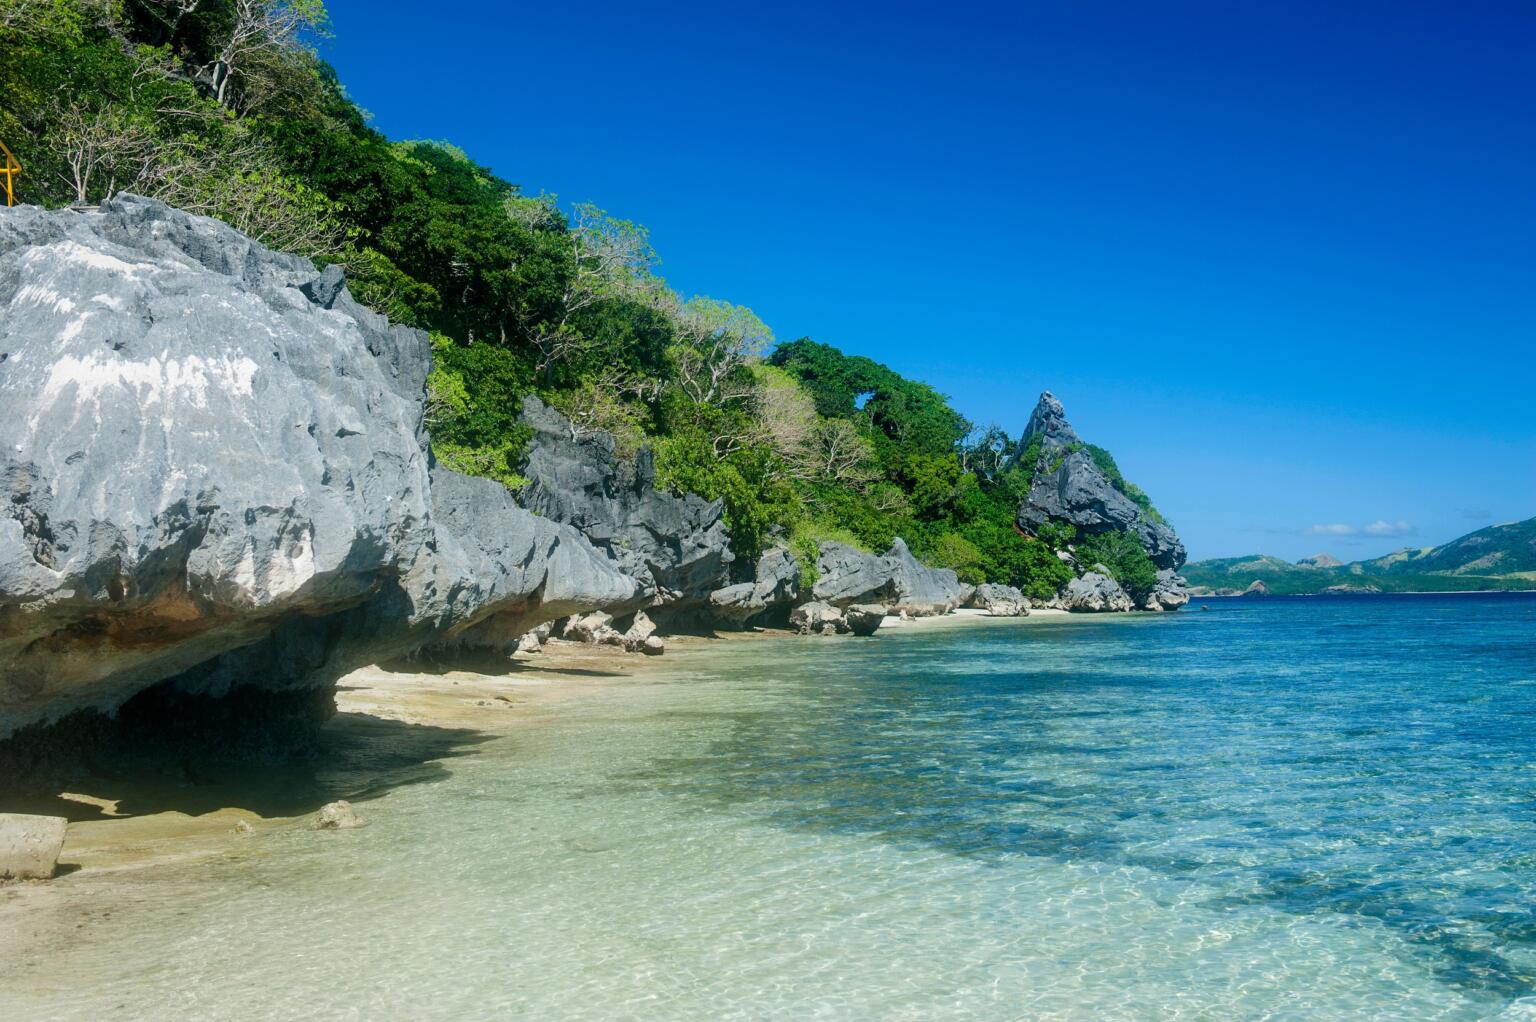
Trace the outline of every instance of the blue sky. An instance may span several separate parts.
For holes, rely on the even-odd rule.
[[[1109,448],[1175,524],[1195,558],[1265,551],[1293,558],[1327,549],[1348,561],[1536,514],[1536,5],[1525,3],[1079,3],[814,4],[512,4],[467,0],[435,9],[393,0],[329,0],[337,37],[322,48],[352,93],[391,137],[448,139],[529,192],[549,191],[647,224],[673,285],[751,306],[784,340],[808,335],[933,383],[970,417],[1020,431],[1040,390],[1054,390],[1082,436]]]

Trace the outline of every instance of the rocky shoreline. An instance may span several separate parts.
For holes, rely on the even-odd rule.
[[[405,657],[464,651],[536,652],[553,636],[652,655],[665,649],[664,636],[774,626],[807,633],[871,635],[888,619],[946,615],[968,606],[996,616],[1026,615],[1032,606],[1088,612],[1177,609],[1185,600],[1178,537],[1114,489],[1079,444],[1056,399],[1045,394],[1029,426],[1043,466],[1018,518],[1023,532],[1049,521],[1136,534],[1161,569],[1156,587],[1138,604],[1098,565],[1085,565],[1060,595],[1035,601],[1009,586],[963,584],[954,571],[922,565],[899,538],[883,555],[823,541],[807,566],[781,541],[750,560],[731,551],[720,502],[658,489],[649,452],[621,458],[607,433],[580,430],[534,397],[521,413],[531,433],[520,492],[436,465],[429,446],[426,383],[432,356],[427,334],[391,323],[352,300],[340,271],[268,250],[224,224],[126,195],[90,211],[0,210],[0,485],[0,768],[16,779],[83,755],[103,763],[132,746],[180,756],[188,747],[252,756],[293,741],[329,716],[338,679],[364,666]]]

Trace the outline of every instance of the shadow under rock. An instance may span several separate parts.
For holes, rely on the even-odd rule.
[[[473,673],[494,677],[509,676],[523,673],[585,677],[624,677],[625,671],[546,666],[541,663],[514,659],[506,654],[488,650],[458,650],[425,652],[379,664],[380,668],[389,672],[441,676],[457,672]]]
[[[273,710],[271,695],[239,693],[226,700],[158,699],[143,708],[126,707],[115,717],[83,713],[0,746],[0,785],[0,811],[62,816],[73,822],[176,812],[197,816],[227,808],[244,809],[264,817],[304,815],[338,799],[367,801],[402,786],[440,780],[452,774],[446,762],[495,737],[472,729],[413,724],[364,714],[328,712],[330,692],[299,695],[300,707],[284,706],[263,716],[252,709]],[[153,715],[157,726],[145,727],[145,718]]]

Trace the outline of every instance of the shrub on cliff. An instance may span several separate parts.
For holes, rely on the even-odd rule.
[[[1140,542],[1131,534],[1123,532],[1104,532],[1086,536],[1077,543],[1075,553],[1078,562],[1086,568],[1098,564],[1105,566],[1115,580],[1139,605],[1157,584],[1157,569]]]

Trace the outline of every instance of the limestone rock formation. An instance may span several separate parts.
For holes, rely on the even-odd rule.
[[[312,829],[323,830],[340,830],[359,829],[368,825],[368,821],[357,812],[350,802],[342,799],[325,805],[318,811]]]
[[[183,693],[220,696],[243,684],[270,692],[323,690],[345,671],[438,641],[498,641],[579,607],[630,608],[639,600],[637,585],[574,530],[524,511],[496,484],[432,470],[423,427],[424,383],[431,360],[427,335],[396,327],[355,304],[335,271],[319,274],[303,259],[272,252],[221,223],[125,195],[92,212],[0,209],[0,560],[0,738],[79,709],[113,710],[136,693],[161,683]]]
[[[1262,597],[1270,595],[1269,587],[1261,580],[1255,579],[1240,595],[1246,597]]]
[[[844,612],[844,619],[848,631],[855,636],[871,636],[877,631],[887,615],[887,608],[879,605],[857,604],[847,608]]]
[[[896,598],[898,592],[894,565],[887,559],[835,541],[823,541],[818,548],[818,577],[811,593],[815,600],[841,606],[857,603],[884,603]]]
[[[1158,572],[1156,584],[1143,601],[1141,609],[1152,611],[1171,611],[1176,610],[1188,603],[1191,594],[1186,580],[1170,569],[1164,569]]]
[[[992,583],[987,583],[976,587],[967,604],[970,607],[987,611],[990,616],[1003,617],[1026,616],[1029,610],[1029,602],[1022,592],[1015,587]]]
[[[800,564],[787,548],[775,547],[764,553],[755,564],[752,581],[740,582],[716,590],[709,595],[709,609],[714,624],[729,629],[741,630],[771,611],[794,604],[800,597]]]
[[[964,587],[953,570],[928,567],[922,564],[912,555],[905,542],[898,537],[884,557],[890,564],[896,591],[895,599],[889,605],[889,612],[915,617],[944,615],[961,606],[966,595]]]
[[[593,612],[573,616],[565,621],[561,634],[565,640],[593,645],[613,646],[632,653],[659,655],[665,651],[664,641],[656,634],[656,626],[644,612],[638,612],[621,621],[604,612]]]
[[[790,613],[789,620],[791,628],[802,634],[830,635],[844,633],[849,627],[842,609],[822,601],[810,601],[794,608]]]
[[[1157,567],[1176,570],[1185,562],[1185,547],[1171,528],[1144,512],[1135,502],[1118,490],[1093,460],[1066,418],[1062,404],[1049,391],[1041,395],[1021,441],[1019,457],[1039,440],[1034,480],[1017,517],[1018,526],[1031,534],[1050,521],[1066,522],[1088,532],[1113,531],[1133,531]]]
[[[664,613],[703,607],[711,593],[728,583],[732,557],[723,520],[723,504],[691,494],[679,497],[656,488],[653,457],[647,449],[628,459],[617,456],[612,435],[600,430],[578,431],[566,417],[532,396],[525,399],[521,419],[534,431],[521,472],[529,481],[517,494],[522,506],[545,518],[573,526],[646,589],[651,605]]]
[[[1135,608],[1133,602],[1116,581],[1104,573],[1096,570],[1087,573],[1069,583],[1061,595],[1061,605],[1068,610],[1078,612],[1110,612],[1129,611]]]
[[[60,817],[14,814],[0,814],[0,879],[49,879],[54,877],[66,834],[67,819]]]

